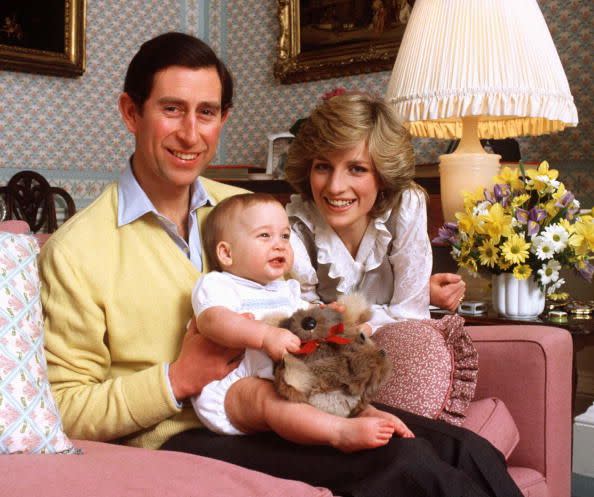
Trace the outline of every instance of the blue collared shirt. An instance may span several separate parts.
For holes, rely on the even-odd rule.
[[[216,204],[208,195],[198,177],[191,187],[191,194],[188,223],[188,242],[178,233],[177,226],[170,220],[158,212],[154,205],[140,186],[133,173],[129,164],[120,177],[118,192],[118,227],[128,224],[148,213],[155,216],[174,242],[198,270],[202,271],[202,263],[200,234],[196,212],[198,208],[208,204],[213,205]],[[171,396],[180,409],[183,405],[175,399],[168,373],[170,364],[166,363],[164,367],[165,376]]]
[[[201,253],[201,243],[196,212],[198,208],[208,204],[212,205],[216,203],[209,197],[198,177],[191,188],[191,194],[188,223],[188,243],[178,232],[176,224],[158,212],[134,176],[132,170],[129,165],[122,174],[119,181],[118,198],[118,227],[128,224],[150,212],[155,216],[174,242],[198,270],[202,272],[203,264]]]

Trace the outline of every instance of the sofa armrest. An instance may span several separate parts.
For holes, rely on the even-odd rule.
[[[468,330],[479,353],[479,373],[475,398],[497,397],[504,401],[516,422],[520,435],[520,442],[508,461],[511,466],[522,466],[534,469],[544,474],[550,487],[550,495],[569,495],[571,458],[572,374],[573,346],[570,334],[565,329],[543,326],[521,325],[471,326]]]

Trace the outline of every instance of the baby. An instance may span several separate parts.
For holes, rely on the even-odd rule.
[[[272,326],[260,320],[269,314],[290,316],[295,310],[310,306],[300,296],[298,281],[283,279],[293,264],[289,221],[282,205],[272,195],[255,193],[233,196],[222,201],[211,211],[205,223],[204,244],[211,267],[217,270],[200,277],[193,291],[192,302],[197,326],[201,334],[223,346],[246,349],[245,356],[237,368],[224,378],[206,385],[199,396],[192,398],[192,403],[199,418],[206,427],[217,433],[233,435],[270,430],[291,441],[304,444],[329,445],[346,452],[386,445],[394,433],[406,438],[415,436],[398,417],[370,406],[354,418],[343,418],[320,411],[308,404],[290,402],[277,395],[270,381],[260,381],[249,404],[229,415],[227,406],[243,402],[240,397],[234,399],[237,390],[230,387],[246,376],[273,380],[273,361],[279,361],[287,352],[296,352],[300,346],[300,340],[288,330]]]

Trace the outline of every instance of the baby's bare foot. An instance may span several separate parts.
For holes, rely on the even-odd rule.
[[[393,423],[394,431],[395,434],[403,438],[414,438],[414,434],[401,419],[394,415],[388,412],[380,410],[370,405],[365,409],[357,416],[362,417],[378,417],[384,419]]]
[[[366,417],[348,418],[341,418],[336,426],[336,434],[335,439],[331,443],[334,447],[344,452],[353,452],[365,449],[374,448],[387,444],[391,438],[394,432],[394,426],[392,422],[382,418],[365,416]]]

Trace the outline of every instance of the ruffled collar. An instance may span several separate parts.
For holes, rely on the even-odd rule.
[[[380,266],[387,252],[392,236],[386,224],[391,214],[391,210],[372,220],[369,224],[354,259],[336,232],[329,226],[321,215],[313,202],[304,200],[298,195],[292,195],[290,203],[286,207],[287,214],[303,223],[313,235],[314,243],[317,250],[317,263],[329,266],[329,276],[334,279],[338,278],[337,292],[347,294],[356,291],[365,274]]]

